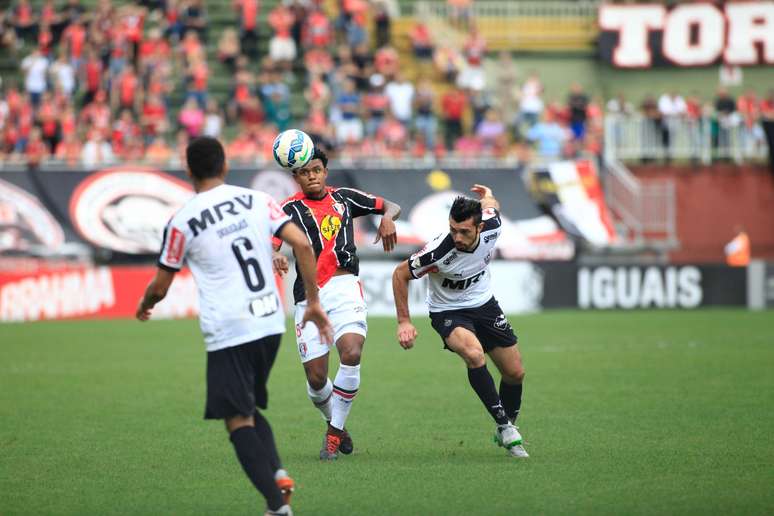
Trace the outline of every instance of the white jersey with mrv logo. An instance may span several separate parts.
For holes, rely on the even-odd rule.
[[[272,239],[290,219],[280,208],[277,202],[265,193],[240,187],[223,184],[194,196],[174,215],[165,228],[162,248],[158,263],[159,267],[171,271],[178,271],[186,261],[197,285],[200,305],[200,325],[208,352],[243,344],[285,331],[285,319],[272,268]]]
[[[481,306],[493,297],[490,277],[489,264],[493,254],[496,241],[501,231],[501,219],[498,211],[492,207],[483,211],[482,221],[484,225],[479,237],[478,245],[471,251],[456,250],[450,233],[441,234],[408,259],[409,270],[414,278],[419,278],[427,274],[429,282],[427,301],[430,312],[471,308]]]

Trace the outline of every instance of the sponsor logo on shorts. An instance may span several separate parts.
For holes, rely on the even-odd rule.
[[[510,326],[504,314],[500,314],[496,319],[493,324],[495,328],[499,329],[504,331],[511,327]]]
[[[448,319],[445,319],[444,322],[444,326],[446,327],[450,327],[452,324],[452,320]]]
[[[299,353],[301,357],[302,358],[306,358],[308,352],[308,348],[306,343],[303,341],[299,341],[298,344]]]
[[[484,262],[488,265],[491,260],[491,252],[484,257]]]

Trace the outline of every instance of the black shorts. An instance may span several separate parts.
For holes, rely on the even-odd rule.
[[[204,419],[224,419],[239,415],[244,416],[253,416],[257,407],[267,409],[268,397],[266,384],[280,344],[281,334],[267,336],[255,341],[207,353],[207,396]]]
[[[441,337],[444,342],[444,347],[448,349],[445,340],[456,327],[463,327],[475,333],[486,353],[497,347],[507,347],[515,345],[518,341],[517,337],[495,298],[493,297],[480,307],[429,313],[432,326]]]

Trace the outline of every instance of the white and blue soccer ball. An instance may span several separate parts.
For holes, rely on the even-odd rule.
[[[277,163],[284,168],[294,169],[301,168],[311,161],[314,151],[314,143],[310,136],[304,132],[296,129],[292,129],[281,132],[275,139],[273,145],[273,156]]]

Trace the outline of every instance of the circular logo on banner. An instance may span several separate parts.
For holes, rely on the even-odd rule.
[[[274,170],[266,170],[257,173],[252,180],[250,186],[253,189],[265,192],[279,202],[283,201],[294,194],[299,191],[299,187],[288,172],[282,172]]]
[[[173,214],[194,194],[189,184],[170,175],[146,167],[117,167],[101,171],[88,177],[77,186],[70,200],[70,215],[74,226],[85,239],[96,246],[130,254],[155,253],[159,251],[164,227]]]
[[[41,204],[37,198],[23,189],[0,179],[0,252],[11,250],[16,251],[28,251],[36,247],[42,247],[49,251],[54,251],[62,245],[65,239],[63,230],[60,224],[46,208]]]

